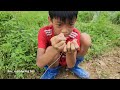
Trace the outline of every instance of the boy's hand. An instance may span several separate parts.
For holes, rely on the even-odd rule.
[[[60,33],[60,34],[51,38],[51,43],[53,47],[54,48],[58,51],[60,52],[63,51],[64,48],[66,44],[65,41],[66,43],[66,38],[65,38],[63,33]]]
[[[65,44],[64,51],[64,52],[69,53],[74,53],[78,48],[79,50],[79,45],[77,43],[77,39],[74,39],[74,40],[70,42],[70,40],[67,44],[66,46]]]

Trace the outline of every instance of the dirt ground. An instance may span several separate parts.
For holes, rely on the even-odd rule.
[[[99,58],[93,58],[93,60],[85,61],[80,64],[80,68],[81,67],[86,70],[90,73],[90,79],[120,79],[120,48],[116,47],[118,48],[113,48],[115,49],[108,51],[110,52],[106,52],[104,55],[97,57]],[[78,77],[68,70],[67,70],[63,68],[60,70],[59,76],[58,74],[56,78],[57,79],[79,79]]]

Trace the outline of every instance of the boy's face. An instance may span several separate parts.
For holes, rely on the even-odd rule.
[[[55,35],[57,35],[61,33],[63,33],[66,38],[72,31],[74,27],[74,25],[76,21],[76,19],[72,20],[73,21],[66,20],[66,22],[62,22],[59,18],[54,18],[51,20],[49,16],[48,18],[50,22],[53,26],[54,27],[54,31]]]

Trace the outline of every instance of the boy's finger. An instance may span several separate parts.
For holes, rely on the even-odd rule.
[[[66,52],[67,52],[67,46],[66,44],[63,51]]]
[[[52,37],[50,40],[52,45],[55,45],[56,44],[55,39],[55,37]]]
[[[61,45],[65,44],[65,41],[61,41],[55,45],[59,46],[57,47],[63,46]]]
[[[65,34],[61,33],[57,36],[64,37],[64,35]]]
[[[65,43],[58,48],[61,50],[63,50],[64,53],[64,49],[66,45],[66,43]]]
[[[76,49],[75,46],[71,41],[71,50],[73,53]]]
[[[62,41],[58,43],[53,46],[54,48],[59,49],[64,43],[65,45],[65,41]]]
[[[55,42],[56,44],[60,42],[61,41],[62,41],[57,35],[55,38]]]
[[[65,40],[66,42],[66,39],[63,33],[61,33],[57,36],[62,40]]]
[[[79,47],[78,42],[77,44],[77,39],[73,40],[72,42],[77,50]]]
[[[67,44],[67,52],[68,52],[72,51],[70,50],[71,48],[70,49],[71,44],[70,46],[70,40]]]

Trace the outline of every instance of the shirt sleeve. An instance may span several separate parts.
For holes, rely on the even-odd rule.
[[[76,36],[77,42],[79,46],[79,48],[81,43],[80,42],[80,33],[79,31],[77,38]]]
[[[42,48],[46,49],[47,45],[47,37],[43,29],[40,29],[39,33],[38,31],[38,48]]]

